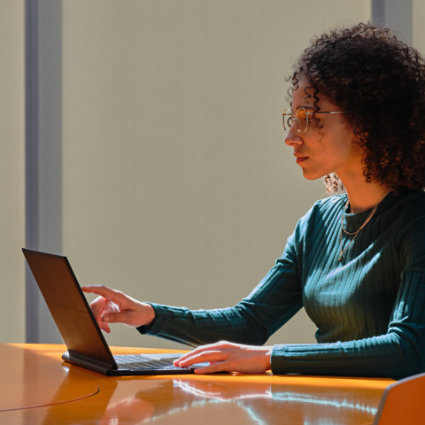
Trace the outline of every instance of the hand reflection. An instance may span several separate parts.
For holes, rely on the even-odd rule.
[[[270,384],[253,384],[231,385],[227,382],[213,381],[191,381],[179,379],[180,380],[174,380],[175,387],[178,388],[187,394],[191,394],[195,398],[199,399],[199,398],[224,401],[229,400],[251,398],[270,398]]]
[[[101,419],[100,424],[103,425],[113,425],[123,423],[129,424],[143,421],[146,419],[150,419],[153,417],[154,407],[152,403],[144,400],[135,395],[121,400],[115,403],[108,405]]]

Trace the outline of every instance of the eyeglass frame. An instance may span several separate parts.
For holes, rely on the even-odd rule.
[[[301,107],[296,109],[295,113],[291,111],[291,112],[282,112],[283,127],[285,132],[288,132],[293,125],[296,124],[296,131],[300,134],[306,134],[309,129],[309,116],[312,123],[316,114],[327,114],[331,115],[336,114],[344,114],[344,111],[317,111],[308,109],[308,108]],[[301,110],[305,110],[306,122],[304,129],[301,129],[297,122],[299,122],[299,118],[296,117],[296,113]],[[287,122],[292,119],[291,123]],[[285,123],[286,120],[286,125]]]

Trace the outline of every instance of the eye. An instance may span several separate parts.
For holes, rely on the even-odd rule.
[[[305,108],[301,108],[297,109],[294,115],[295,115],[295,119],[297,124],[297,126],[300,132],[303,133],[307,131],[309,122],[311,118],[312,114],[309,110],[308,112]]]
[[[301,122],[305,121],[307,117],[307,113],[305,109],[304,108],[301,108],[297,109],[294,115],[295,115],[296,119],[300,122]]]

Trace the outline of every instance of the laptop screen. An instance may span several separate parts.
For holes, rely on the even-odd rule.
[[[78,353],[101,361],[110,364],[115,364],[108,346],[99,328],[91,310],[66,257],[31,250],[23,249],[24,254],[45,300],[52,316],[69,351]]]

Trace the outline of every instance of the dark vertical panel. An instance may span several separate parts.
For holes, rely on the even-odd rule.
[[[408,44],[411,45],[413,41],[413,0],[372,0],[372,22],[378,24],[390,27],[400,38]]]
[[[25,0],[25,42],[26,68],[25,72],[26,86],[26,132],[26,246],[30,248],[58,252],[62,250],[62,2],[58,0]],[[26,342],[60,342],[60,337],[30,272],[27,267],[26,276]]]
[[[376,24],[384,25],[385,23],[385,6],[386,0],[372,0],[372,22]]]
[[[26,178],[25,176],[26,194],[26,246],[30,248],[38,248],[38,134],[38,44],[37,21],[38,0],[26,0],[25,5],[25,97],[25,150],[25,166]],[[39,294],[31,273],[27,266],[26,273],[26,338],[27,342],[37,342],[39,338],[38,331],[38,303]]]

